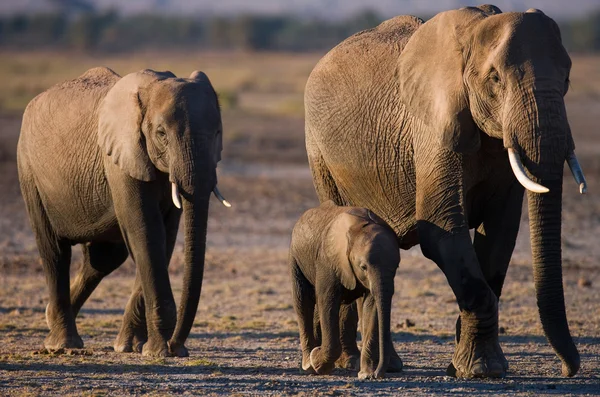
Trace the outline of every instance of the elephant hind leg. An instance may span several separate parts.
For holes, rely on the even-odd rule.
[[[122,264],[126,260],[128,253],[126,246],[123,242],[116,243],[108,242],[93,242],[82,245],[84,260],[77,277],[71,289],[71,299],[73,310],[73,315],[77,315],[82,306],[103,278],[108,275]]]
[[[315,142],[313,142],[312,135],[308,130],[306,133],[306,142],[309,166],[311,170],[314,184],[318,199],[321,203],[330,200],[334,201],[337,205],[345,205],[339,192],[338,188],[322,155]]]
[[[293,302],[298,321],[299,330],[302,353],[302,357],[301,370],[306,373],[315,373],[310,361],[310,354],[313,349],[319,345],[315,339],[314,328],[314,320],[316,300],[314,287],[308,281],[293,258],[290,258],[292,285]]]
[[[148,340],[148,336],[145,309],[145,304],[143,296],[141,277],[139,271],[136,271],[136,277],[132,293],[126,307],[121,328],[119,333],[116,338],[114,348],[115,352],[136,352],[141,353],[143,346]]]
[[[45,347],[50,350],[57,350],[63,348],[83,348],[83,343],[77,331],[69,293],[70,279],[71,246],[70,242],[57,236],[48,218],[44,207],[36,187],[31,181],[21,180],[21,188],[36,239],[37,245],[44,269],[49,290],[49,302],[46,308],[46,319],[50,332],[44,342]]]

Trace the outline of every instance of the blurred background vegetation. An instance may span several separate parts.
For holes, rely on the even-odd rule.
[[[306,79],[319,58],[331,48],[352,34],[376,26],[385,18],[374,11],[365,10],[339,19],[301,15],[235,14],[227,15],[199,13],[179,14],[154,12],[140,13],[123,13],[116,10],[94,8],[89,2],[54,1],[63,4],[77,3],[78,7],[63,7],[56,11],[0,14],[0,113],[19,114],[33,97],[57,82],[74,78],[89,68],[101,65],[110,67],[122,75],[145,68],[171,71],[180,76],[186,76],[194,69],[201,69],[209,75],[226,109],[285,117],[301,117],[303,113],[303,90]],[[570,95],[600,98],[600,80],[591,77],[600,75],[600,57],[589,55],[600,51],[600,2],[597,11],[558,20],[566,48],[575,58]],[[418,15],[427,20],[430,15]]]
[[[149,14],[122,15],[115,11],[88,11],[75,13],[21,14],[0,17],[0,48],[19,49],[43,48],[106,52],[124,52],[158,48],[208,50],[282,51],[311,51],[328,49],[355,32],[376,26],[384,19],[374,12],[366,10],[344,20],[310,19],[293,16],[243,15],[209,17]],[[599,10],[580,18],[559,21],[565,46],[570,52],[587,53],[600,51],[600,3]],[[420,16],[425,19],[429,16]]]

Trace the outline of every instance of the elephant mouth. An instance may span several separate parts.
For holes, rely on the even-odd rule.
[[[525,168],[517,151],[512,148],[508,148],[509,161],[513,172],[515,176],[522,186],[528,190],[537,193],[545,193],[550,192],[548,188],[531,180],[525,171]],[[587,191],[587,183],[580,165],[574,151],[571,151],[565,159],[568,164],[574,178],[579,187],[580,194],[585,194]]]
[[[171,193],[173,203],[178,209],[182,209],[181,196],[179,192],[179,189],[176,183],[172,182],[171,184],[172,190],[171,188]],[[229,208],[231,207],[231,203],[223,197],[216,184],[212,191],[215,196],[225,207]]]

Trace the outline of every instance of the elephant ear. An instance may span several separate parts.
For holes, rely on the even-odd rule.
[[[352,240],[352,229],[356,226],[357,218],[349,213],[342,213],[334,220],[330,228],[329,233],[330,244],[327,245],[330,250],[329,259],[335,273],[343,286],[349,290],[355,290],[357,282],[350,257]]]
[[[155,179],[155,168],[148,155],[143,134],[141,128],[144,110],[144,105],[139,93],[153,82],[175,76],[169,72],[156,72],[149,70],[143,70],[139,72],[129,74],[120,79],[109,91],[100,104],[98,119],[98,143],[101,148],[123,172],[136,179],[144,181],[151,181]]]
[[[204,72],[200,71],[193,71],[188,79],[194,80],[201,84],[207,84],[210,89],[214,95],[215,106],[220,110],[220,105],[218,100],[218,96],[215,91],[208,77]],[[217,133],[218,134],[215,140],[215,146],[213,151],[214,155],[214,161],[216,165],[221,159],[221,155],[223,148],[222,125]]]
[[[483,10],[471,7],[440,13],[424,24],[413,34],[399,58],[399,74],[401,93],[403,102],[412,116],[432,130],[433,134],[438,134],[440,144],[447,149],[462,153],[471,153],[477,151],[480,145],[479,131],[470,113],[468,97],[463,80],[463,73],[465,68],[466,48],[465,40],[469,37],[470,30],[481,20],[488,16]]]

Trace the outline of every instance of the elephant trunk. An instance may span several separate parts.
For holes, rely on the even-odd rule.
[[[206,193],[205,197],[191,200],[183,199],[183,206],[184,230],[185,238],[184,273],[181,299],[179,304],[176,327],[170,343],[171,351],[179,356],[188,354],[177,349],[182,349],[192,327],[198,307],[200,298],[203,278],[207,229],[207,219],[210,196]]]
[[[570,334],[566,316],[562,278],[561,243],[561,229],[562,179],[544,183],[550,189],[550,193],[542,194],[528,192],[529,221],[530,225],[535,288],[539,313],[544,332],[549,342],[562,362],[562,372],[564,376],[574,376],[579,369],[580,361],[579,354]]]
[[[388,277],[386,282],[386,276],[380,275],[372,286],[372,291],[376,305],[378,321],[379,361],[376,369],[373,375],[376,378],[383,378],[388,367],[393,347],[391,343],[390,321],[392,296],[394,292],[393,277]]]
[[[528,171],[530,182],[548,189],[544,190],[527,190],[534,278],[537,302],[540,318],[547,339],[563,363],[562,372],[564,376],[574,376],[578,370],[580,362],[579,355],[571,337],[566,316],[562,279],[561,224],[563,172],[565,160],[575,147],[567,120],[563,97],[534,92],[531,88],[522,94],[529,106],[525,112],[510,112],[508,127],[509,134],[505,134],[505,147],[517,153],[522,162],[523,172]],[[518,116],[523,114],[528,116],[524,119]]]
[[[183,162],[171,167],[171,181],[177,188],[177,193],[182,195],[182,199],[184,231],[184,269],[182,293],[178,309],[177,321],[174,333],[169,343],[171,353],[177,356],[188,356],[187,350],[184,345],[192,327],[198,307],[201,293],[204,269],[208,218],[210,194],[216,183],[216,164],[211,163],[209,154],[200,154],[200,150],[188,150]],[[195,157],[200,161],[192,161],[192,153],[196,153]]]

